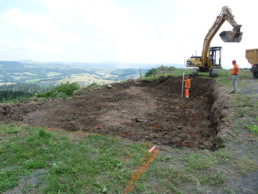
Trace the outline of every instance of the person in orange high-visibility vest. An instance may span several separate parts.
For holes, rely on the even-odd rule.
[[[184,89],[185,87],[185,98],[189,98],[189,90],[191,86],[191,84],[190,75],[187,75],[186,77],[185,84]]]
[[[232,63],[234,67],[232,71],[232,78],[234,90],[230,93],[235,93],[237,89],[237,82],[239,74],[239,67],[236,63],[236,60],[233,60]]]

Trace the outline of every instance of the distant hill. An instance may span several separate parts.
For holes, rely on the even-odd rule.
[[[140,69],[143,76],[149,69],[163,65],[168,66],[181,67],[181,65],[173,64],[153,64],[131,63],[106,62],[94,63],[70,62],[39,62],[27,60],[23,61],[0,61],[0,86],[2,85],[22,83],[32,83],[47,86],[55,85],[64,82],[77,82],[80,84],[85,86],[94,82],[103,84],[111,82],[124,80],[129,79],[135,79],[140,77]]]
[[[162,66],[160,65],[167,66],[172,66],[176,68],[183,68],[183,65],[181,64],[167,63],[131,63],[113,62],[95,62],[97,63],[89,62],[61,62],[63,61],[57,62],[38,62],[27,60],[23,61],[20,61],[20,63],[27,64],[35,65],[54,66],[67,66],[80,67],[93,68],[91,67],[100,68],[113,68],[122,69],[126,68],[145,69],[149,69],[155,67]]]

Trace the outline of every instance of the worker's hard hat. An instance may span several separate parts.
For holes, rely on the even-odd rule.
[[[232,60],[232,63],[236,63],[236,60]]]

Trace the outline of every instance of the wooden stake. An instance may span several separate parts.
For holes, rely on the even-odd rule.
[[[185,66],[185,57],[184,60],[184,66],[182,80],[182,85],[181,98],[183,98],[183,94],[184,84],[184,80]]]

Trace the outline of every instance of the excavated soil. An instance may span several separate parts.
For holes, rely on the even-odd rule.
[[[161,144],[173,147],[189,147],[214,150],[218,143],[218,125],[220,125],[220,120],[224,117],[221,113],[220,106],[214,106],[214,102],[216,101],[213,88],[214,84],[211,79],[195,78],[192,79],[192,86],[189,99],[181,98],[182,77],[162,77],[154,82],[142,81],[127,81],[123,83],[116,83],[112,84],[112,88],[96,89],[91,90],[84,89],[75,93],[74,96],[66,100],[58,99],[46,101],[36,101],[24,103],[12,104],[5,104],[0,107],[0,120],[4,122],[10,121],[32,125],[38,125],[52,129],[64,129],[70,131],[82,131],[92,133],[98,133],[113,136],[118,136],[137,141],[147,141],[152,142],[157,145]]]

